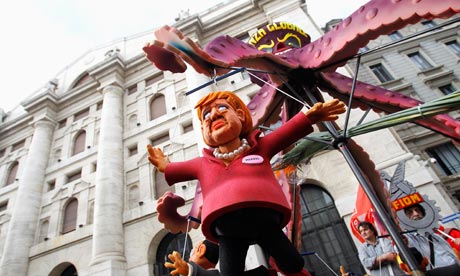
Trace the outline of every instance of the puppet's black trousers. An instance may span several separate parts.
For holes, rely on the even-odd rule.
[[[258,244],[268,256],[272,256],[281,271],[294,273],[302,271],[304,264],[304,260],[282,230],[280,226],[280,214],[274,210],[266,208],[243,208],[238,210],[224,215],[216,220],[212,226],[213,230],[219,241],[219,262],[221,275],[226,276],[239,276],[244,274],[246,254],[249,246],[253,244]]]

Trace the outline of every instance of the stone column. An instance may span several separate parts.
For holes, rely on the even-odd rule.
[[[56,124],[45,117],[35,122],[34,127],[35,128],[22,174],[19,178],[19,183],[15,205],[12,212],[0,267],[0,275],[8,276],[11,275],[27,275],[29,256],[29,249],[33,245],[41,203],[45,173],[49,158],[53,131]]]
[[[102,109],[98,147],[97,161],[96,182],[94,218],[93,243],[92,251],[93,255],[92,264],[94,272],[92,275],[125,275],[125,269],[126,259],[124,255],[124,238],[122,221],[123,217],[124,188],[123,163],[123,104],[123,89],[115,85],[109,85],[103,88],[103,105]]]

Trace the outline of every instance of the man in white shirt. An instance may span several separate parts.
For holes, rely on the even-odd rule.
[[[358,229],[361,235],[366,241],[358,248],[360,261],[365,268],[369,270],[371,276],[401,276],[406,275],[400,268],[396,259],[397,253],[390,239],[382,238],[377,239],[378,234],[376,229],[372,223],[365,221],[358,224]]]

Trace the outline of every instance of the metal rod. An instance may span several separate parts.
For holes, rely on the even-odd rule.
[[[308,140],[324,144],[328,145],[332,145],[333,144],[332,141],[325,140],[312,137],[310,137],[307,136],[302,138],[302,139]],[[275,129],[261,125],[259,125],[258,128],[272,131]]]
[[[283,77],[279,74],[276,75],[282,80],[284,84],[298,100],[299,102],[303,102],[304,103],[303,105],[309,108],[311,108],[310,107],[307,102],[303,101],[302,98],[292,86],[293,85],[290,85],[289,81],[282,78]]]
[[[189,214],[188,219],[195,222],[199,224],[201,224],[201,220],[192,216],[191,217]]]
[[[401,254],[407,261],[409,267],[413,273],[413,275],[424,275],[419,269],[417,264],[414,258],[403,241],[401,236],[399,234],[398,228],[394,221],[392,220],[384,206],[371,187],[372,187],[356,162],[356,161],[346,145],[346,139],[344,139],[337,144],[337,149],[341,152],[357,179],[372,204],[380,217],[384,225],[395,243]],[[325,122],[321,122],[331,134],[334,137],[339,137],[339,132],[331,121],[327,121]],[[309,93],[308,89],[304,88],[307,95],[314,104],[317,100],[314,96]]]
[[[370,184],[364,176],[351,153],[350,152],[345,143],[340,143],[338,146],[339,151],[341,152],[355,175],[359,183],[368,197],[378,214],[388,232],[392,238],[395,244],[406,261],[413,274],[411,275],[424,275],[419,269],[418,265],[415,260],[413,256],[405,244],[400,235],[397,226],[390,216],[380,200],[375,193]]]
[[[238,68],[240,69],[235,69],[232,71],[228,73],[213,79],[185,93],[186,97],[187,96],[193,93],[210,85],[214,83],[230,76],[245,70],[245,68]]]
[[[344,126],[344,133],[343,131],[345,138],[347,135],[347,128],[350,116],[351,111],[351,107],[355,90],[359,71],[360,60],[361,56],[358,56],[357,58],[355,71],[352,84],[351,90],[348,103],[348,109],[347,109],[345,121]]]
[[[187,218],[187,227],[185,235],[184,247],[182,256],[183,260],[185,257],[186,247],[187,245],[188,233],[190,230],[190,222],[193,221],[197,223],[201,223],[201,220],[192,216],[189,215]]]
[[[241,68],[249,72],[265,73],[268,74],[275,74],[279,75],[279,73],[277,72],[264,70],[252,68],[239,67],[235,67],[232,66],[228,67],[218,67],[224,69],[226,68],[236,70],[241,69]]]
[[[315,252],[304,252],[300,254],[303,256],[314,255],[329,269],[334,275],[338,276],[338,275],[324,260]]]
[[[404,234],[408,233],[417,232],[417,230],[407,230],[409,231],[404,231],[400,232],[400,234]],[[390,235],[388,234],[383,235],[377,236],[377,238],[383,238],[390,237]]]
[[[294,245],[296,244],[296,237],[295,233],[297,232],[297,220],[296,222],[297,211],[296,207],[297,201],[297,185],[296,181],[293,181],[292,185],[290,182],[291,182],[286,175],[285,173],[284,177],[285,176],[289,186],[291,186],[293,190],[292,193],[292,205],[293,215],[291,231],[291,240]]]
[[[182,259],[186,258],[185,257],[186,248],[187,244],[188,235],[190,224],[190,220],[188,217],[187,222],[187,227],[185,235],[184,248],[183,247]]]
[[[248,74],[253,77],[263,82],[276,90],[280,92],[287,97],[288,97],[298,102],[304,106],[308,108],[310,108],[310,106],[306,103],[305,103],[289,94],[281,89],[274,85],[269,82],[264,81],[264,80],[252,73],[248,71]]]
[[[320,257],[315,251],[315,254],[313,255],[317,256],[318,259],[331,271],[334,275],[338,276],[338,275],[325,261],[321,258]]]
[[[437,233],[438,232],[443,235],[445,236],[453,241],[455,241],[455,238],[448,234],[443,231],[442,231],[439,229],[437,229]]]
[[[357,123],[356,126],[358,126],[362,124],[362,123],[369,113],[371,109],[372,108],[368,108],[360,119]]]

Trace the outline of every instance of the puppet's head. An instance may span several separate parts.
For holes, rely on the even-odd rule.
[[[301,28],[291,23],[283,22],[276,22],[267,25],[260,29],[258,29],[256,33],[252,35],[249,41],[249,44],[253,45],[259,50],[275,54],[285,51],[292,48],[301,48],[305,46],[310,43],[310,36],[304,32]]]
[[[241,131],[240,136],[242,138],[247,137],[251,133],[252,129],[252,119],[251,114],[245,103],[234,93],[229,91],[220,91],[218,92],[212,92],[205,96],[199,100],[195,107],[197,110],[197,114],[200,121],[202,122],[202,108],[207,105],[218,99],[223,99],[227,101],[230,106],[234,109],[239,109],[243,110],[244,114],[244,120]]]

